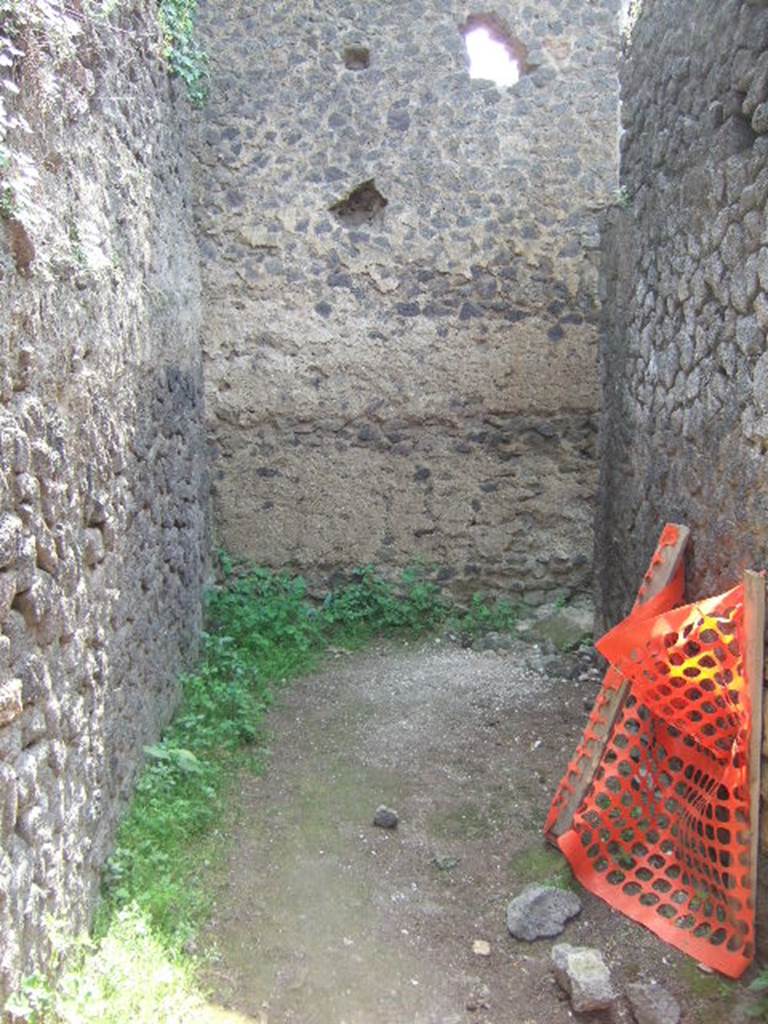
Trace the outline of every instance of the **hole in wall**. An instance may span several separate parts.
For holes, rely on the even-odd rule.
[[[353,227],[372,222],[380,217],[388,201],[376,188],[374,178],[360,184],[351,191],[348,196],[329,207],[329,211],[345,226]]]
[[[524,43],[511,32],[503,20],[494,12],[471,14],[461,28],[469,60],[469,74],[471,79],[482,79],[494,81],[499,86],[511,86],[517,83],[522,75],[526,74],[530,69],[528,63],[528,50]]]
[[[367,69],[370,65],[370,50],[361,46],[347,46],[343,52],[343,59],[345,67],[350,70],[357,71]]]

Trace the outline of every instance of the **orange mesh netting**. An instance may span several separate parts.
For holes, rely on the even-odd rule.
[[[642,592],[633,614],[596,644],[612,664],[581,743],[555,797],[545,828],[550,835],[598,738],[608,736],[587,791],[557,842],[583,885],[667,941],[727,975],[738,977],[752,960],[754,947],[754,910],[752,897],[748,760],[751,709],[742,666],[743,586],[700,603],[660,612],[659,601],[652,601],[654,615],[641,605]],[[615,708],[616,688],[629,685],[625,697]],[[673,587],[664,588],[664,602],[674,599]],[[608,712],[617,713],[612,727],[605,719]]]

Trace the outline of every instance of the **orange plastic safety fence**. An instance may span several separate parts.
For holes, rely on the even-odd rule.
[[[597,724],[617,678],[629,681],[629,692],[609,736],[591,786],[558,842],[580,882],[618,909],[709,966],[737,978],[752,960],[754,949],[754,907],[752,903],[748,760],[751,712],[743,668],[743,587],[738,587],[724,595],[647,618],[636,612],[603,638],[596,646],[613,664],[612,683],[600,695],[584,740]]]

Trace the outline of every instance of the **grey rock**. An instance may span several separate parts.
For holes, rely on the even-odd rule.
[[[645,983],[639,982],[627,986],[626,993],[635,1021],[639,1024],[678,1024],[681,1014],[681,1009],[677,1001],[667,990],[657,983],[653,982]]]
[[[516,938],[528,941],[554,937],[562,933],[568,920],[577,915],[582,909],[581,899],[574,893],[551,886],[532,884],[510,902],[507,909],[507,926],[511,934]]]
[[[583,601],[552,610],[533,624],[527,634],[530,638],[543,642],[550,641],[558,651],[565,652],[576,649],[581,644],[592,637],[594,626],[594,610],[588,602]]]
[[[399,818],[397,813],[383,804],[376,809],[373,820],[373,825],[386,829],[394,829],[398,826]]]
[[[541,658],[541,664],[543,668],[549,676],[559,676],[565,678],[569,678],[573,677],[579,664],[574,660],[574,655],[552,654],[543,654]]]
[[[584,1013],[608,1009],[618,1000],[618,994],[614,987],[609,969],[600,951],[589,947],[576,947],[563,943],[553,947],[551,956],[554,974],[558,983],[568,994],[575,1012]]]
[[[513,649],[519,645],[519,640],[511,634],[492,631],[475,638],[472,644],[473,649],[479,651],[497,651]]]

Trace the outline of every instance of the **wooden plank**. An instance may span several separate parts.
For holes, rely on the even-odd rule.
[[[763,718],[765,599],[765,579],[761,574],[747,570],[744,574],[744,638],[745,646],[743,662],[751,710],[751,735],[749,757],[750,817],[750,878],[753,906],[757,907],[757,894],[759,847],[759,816],[761,792],[761,758]]]
[[[678,534],[676,542],[672,545],[664,546],[659,553],[660,561],[655,566],[652,561],[645,578],[648,582],[644,593],[636,599],[634,608],[636,609],[647,603],[654,598],[671,582],[684,555],[690,536],[690,530],[686,526],[679,524],[670,524],[675,526]]]
[[[589,753],[577,767],[579,777],[567,802],[563,806],[547,837],[553,841],[570,829],[576,811],[587,794],[616,722],[622,710],[629,692],[629,684],[614,667],[610,666],[604,678],[603,687],[614,687],[607,702],[602,720],[594,725],[594,739],[590,745]],[[670,524],[675,526],[678,532],[676,543],[655,550],[649,569],[644,578],[633,608],[635,610],[654,598],[671,582],[684,556],[690,533],[688,527],[678,524]]]

